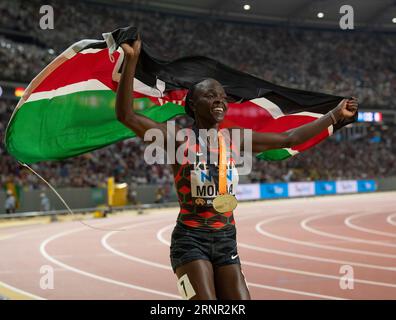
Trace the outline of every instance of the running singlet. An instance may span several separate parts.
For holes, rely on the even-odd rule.
[[[216,231],[230,229],[235,226],[235,222],[232,211],[224,213],[219,213],[213,208],[212,203],[213,199],[217,196],[218,188],[215,184],[212,174],[205,163],[199,163],[194,164],[193,163],[177,164],[173,166],[175,185],[180,206],[180,211],[177,219],[179,223],[192,228],[209,231]],[[235,195],[238,182],[238,173],[236,168],[233,164],[232,159],[228,159],[227,174],[227,192]],[[195,151],[199,151],[199,146],[195,141],[188,142],[186,152],[191,148]],[[218,151],[210,149],[210,152],[218,154]]]

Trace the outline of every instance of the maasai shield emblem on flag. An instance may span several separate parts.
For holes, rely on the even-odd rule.
[[[83,40],[74,44],[51,62],[29,85],[19,102],[7,127],[5,141],[8,152],[18,160],[26,164],[48,160],[58,160],[79,155],[134,136],[133,132],[117,121],[115,113],[115,99],[123,58],[123,52],[119,45],[124,42],[133,42],[137,37],[137,28],[129,27],[103,35],[105,40]],[[134,87],[135,107],[146,106],[138,112],[159,122],[164,122],[178,115],[184,114],[184,99],[188,88],[193,84],[206,78],[214,78],[222,84],[226,92],[235,102],[229,104],[229,110],[221,127],[241,127],[263,132],[282,132],[312,121],[326,113],[340,103],[343,97],[292,89],[276,85],[248,74],[233,69],[212,59],[200,56],[186,57],[170,61],[161,57],[143,40],[141,53],[135,76]],[[270,150],[257,155],[261,158],[269,160],[279,160],[287,158],[316,144],[341,127],[353,121],[348,120],[331,127],[304,143],[291,149]]]

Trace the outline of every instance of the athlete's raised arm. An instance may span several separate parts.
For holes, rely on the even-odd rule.
[[[321,132],[333,124],[334,124],[340,120],[350,118],[354,116],[357,110],[358,103],[356,98],[354,97],[350,99],[345,99],[336,107],[330,112],[314,121],[299,127],[287,131],[282,133],[268,133],[252,132],[252,148],[253,152],[260,152],[266,150],[282,148],[289,148],[303,143]]]
[[[166,123],[159,123],[139,114],[135,113],[133,109],[133,82],[141,48],[141,40],[139,39],[134,42],[132,46],[126,43],[122,44],[121,45],[125,55],[121,76],[117,91],[116,104],[116,114],[118,121],[119,121],[136,133],[136,135],[142,138],[147,130],[155,128],[159,129],[164,132],[164,137],[166,140]]]

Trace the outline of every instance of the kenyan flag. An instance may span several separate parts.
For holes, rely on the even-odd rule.
[[[115,102],[117,86],[124,57],[119,44],[136,39],[137,31],[133,26],[104,34],[105,41],[93,40],[83,40],[74,44],[51,62],[29,85],[15,110],[7,128],[5,142],[8,152],[21,162],[28,164],[41,161],[63,159],[79,155],[134,136],[133,132],[117,121],[115,113]],[[312,121],[326,113],[337,105],[344,97],[292,89],[276,85],[253,76],[233,69],[210,58],[198,56],[186,57],[171,61],[165,59],[160,56],[143,40],[142,50],[134,81],[134,107],[136,111],[158,122],[164,122],[184,113],[184,99],[188,89],[193,84],[208,77],[217,79],[224,87],[227,94],[232,100],[229,104],[229,109],[222,126],[250,128],[256,131],[267,132],[282,132]],[[271,150],[258,155],[261,159],[274,160],[282,160],[311,147],[330,135],[349,121],[332,126],[307,142],[291,149]]]

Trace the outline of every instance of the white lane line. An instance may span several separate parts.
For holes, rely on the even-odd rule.
[[[126,259],[140,263],[146,264],[154,267],[161,268],[168,270],[173,270],[170,266],[158,263],[153,262],[148,260],[137,258],[139,257],[129,255],[115,249],[108,244],[108,239],[115,233],[113,232],[109,232],[104,236],[102,237],[101,242],[102,246],[106,249],[114,254],[122,257]]]
[[[165,232],[169,229],[170,229],[175,226],[173,225],[169,225],[162,228],[157,232],[156,236],[159,241],[164,244],[168,246],[172,245],[171,244],[170,242],[163,237],[164,232]]]
[[[364,216],[374,214],[370,212],[368,213],[364,213],[356,214],[346,218],[344,221],[344,224],[349,227],[356,230],[362,231],[368,233],[386,236],[392,237],[396,237],[396,232],[392,233],[374,229],[363,227],[352,223],[352,219],[353,220],[363,217]]]
[[[0,237],[0,241],[8,240],[16,237],[20,237],[21,235],[28,234],[33,234],[39,232],[46,231],[44,230],[49,230],[49,224],[35,224],[33,225],[28,225],[24,230],[13,233],[5,234],[1,234]],[[30,227],[35,227],[32,229],[33,228],[28,229],[26,229]]]
[[[103,277],[93,273],[88,272],[66,264],[52,257],[46,250],[46,246],[51,242],[64,236],[81,231],[82,230],[86,230],[86,228],[80,228],[58,233],[52,236],[43,241],[40,246],[40,253],[49,261],[63,268],[75,273],[108,283],[132,289],[172,298],[180,299],[181,298],[177,295],[162,291],[150,289],[146,287],[139,286],[124,282],[115,280],[107,277]],[[160,222],[165,219],[160,220],[152,221],[138,223],[133,225],[133,228]]]
[[[317,216],[312,216],[305,219],[300,222],[300,226],[305,230],[312,233],[322,236],[335,239],[339,239],[351,242],[360,243],[379,246],[396,248],[396,244],[382,242],[382,241],[369,240],[360,238],[344,236],[337,234],[332,233],[319,230],[308,225],[310,222],[318,220],[324,218],[334,216],[334,214],[327,214],[323,215]]]
[[[299,269],[279,267],[277,266],[252,262],[248,261],[244,261],[243,264],[248,265],[255,267],[266,269],[274,270],[283,272],[290,273],[298,274],[308,276],[323,278],[335,280],[339,283],[342,276],[337,276],[333,275],[314,272],[307,271]],[[356,283],[359,283],[367,285],[379,286],[384,287],[396,288],[396,284],[391,283],[374,281],[362,279],[355,278],[352,280]]]
[[[362,263],[344,260],[340,260],[327,258],[323,258],[315,256],[301,254],[280,250],[265,248],[266,247],[252,245],[239,242],[237,246],[252,250],[264,252],[279,255],[286,256],[303,259],[335,264],[340,265],[350,265],[367,268],[382,270],[388,271],[392,271],[392,272],[396,271],[396,267],[391,267]]]
[[[247,282],[247,285],[253,287],[262,288],[275,291],[278,291],[300,295],[309,296],[326,299],[337,300],[346,300],[346,299],[339,297],[324,295],[317,294],[315,293],[297,290],[290,289],[279,287],[271,286],[260,284],[255,283]],[[157,239],[162,243],[168,246],[170,246],[170,242],[164,238],[163,233],[174,226],[173,224],[164,227],[157,232]],[[250,264],[256,267],[256,264],[245,261],[242,263],[247,265]],[[266,267],[266,265],[259,265],[262,267]],[[339,281],[339,278],[336,279]],[[271,267],[273,266],[268,266]]]
[[[248,287],[254,287],[271,290],[273,291],[277,291],[299,295],[307,296],[325,299],[332,300],[348,300],[348,299],[332,296],[316,294],[314,293],[284,288],[271,286],[247,282]]]
[[[15,232],[17,233],[6,234],[0,235],[0,241],[2,241],[14,238],[27,233],[33,232],[33,230],[23,230],[25,231]]]
[[[41,297],[15,287],[5,283],[1,281],[0,282],[0,286],[4,287],[19,294],[29,297],[36,300],[46,300],[45,298]]]
[[[389,224],[396,226],[396,221],[393,220],[394,217],[396,217],[396,212],[395,214],[389,215],[386,220]]]
[[[298,274],[311,276],[332,279],[339,281],[340,281],[340,276],[336,276],[332,275],[313,272],[311,272],[299,269],[285,268],[272,265],[257,263],[243,260],[243,264],[266,269],[281,271],[289,273],[294,273]],[[374,281],[362,279],[354,278],[354,282],[364,284],[387,287],[396,288],[396,284],[391,283]],[[172,225],[164,227],[157,232],[157,239],[163,243],[169,246],[170,242],[164,238],[163,234],[169,229]],[[392,270],[396,272],[396,269]]]
[[[274,217],[267,219],[265,219],[256,224],[255,230],[264,236],[274,239],[290,243],[311,247],[318,248],[335,251],[346,252],[355,254],[375,256],[377,257],[390,258],[395,259],[396,255],[391,254],[379,253],[370,251],[345,248],[328,245],[320,244],[312,242],[294,239],[277,235],[274,234],[262,229],[262,226],[271,222],[287,218],[287,216],[283,216],[279,217]],[[296,214],[293,216],[301,215],[303,214]]]

